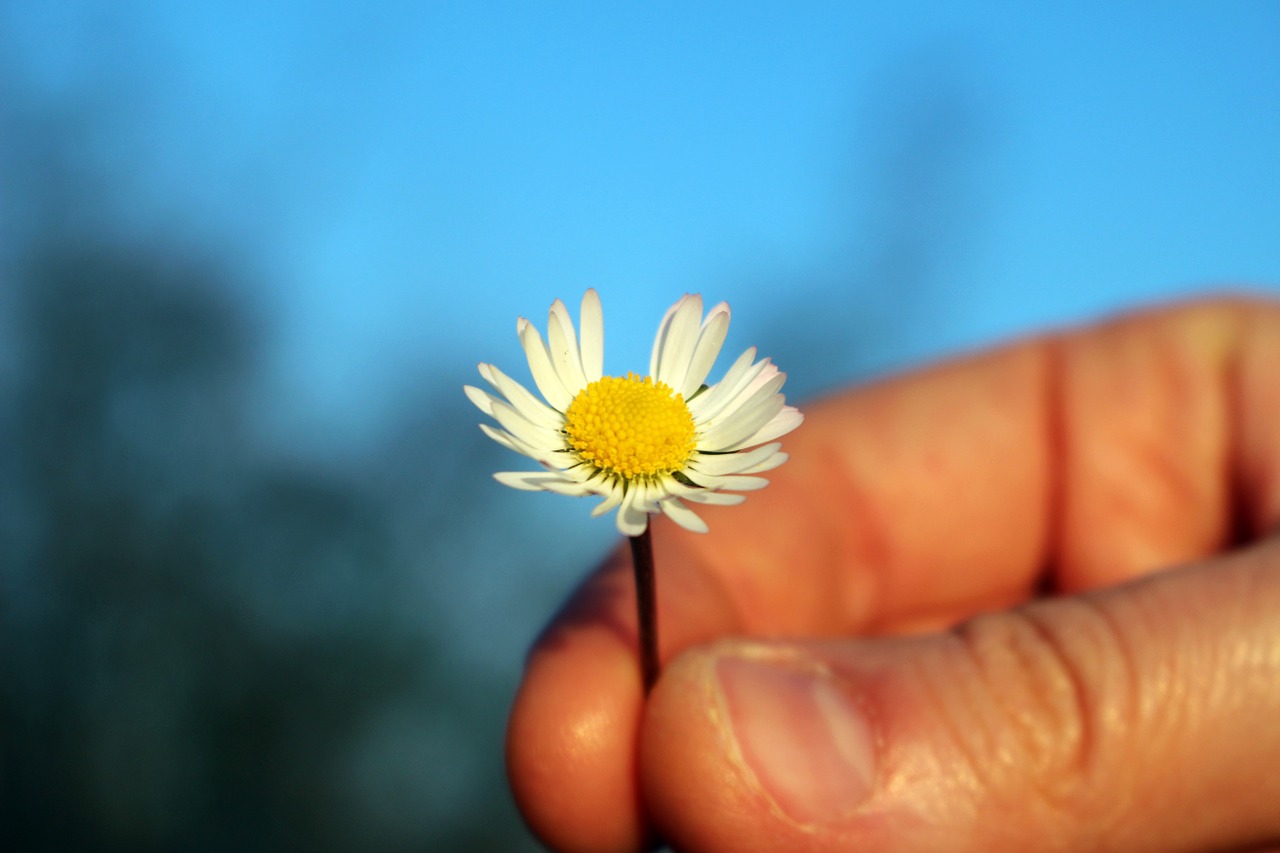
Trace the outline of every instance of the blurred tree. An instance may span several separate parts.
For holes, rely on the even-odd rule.
[[[257,450],[247,425],[247,387],[254,348],[248,325],[218,282],[190,265],[82,243],[41,252],[20,278],[19,369],[4,421],[4,551],[0,755],[0,823],[4,849],[508,849],[527,842],[507,803],[497,766],[480,766],[476,754],[495,750],[505,701],[499,682],[458,670],[427,629],[432,613],[407,613],[398,603],[411,574],[431,569],[421,556],[394,548],[385,501],[356,478],[272,461]]]
[[[441,493],[429,477],[392,483],[374,469],[280,458],[256,438],[253,387],[261,334],[230,275],[202,253],[160,245],[111,229],[110,209],[129,193],[118,174],[82,181],[86,168],[54,122],[26,122],[15,112],[0,147],[5,176],[22,175],[5,201],[11,242],[0,262],[0,556],[0,850],[505,850],[533,847],[508,801],[499,756],[507,687],[503,678],[465,668],[431,625],[450,604],[416,595],[421,577],[441,570],[439,543],[466,535],[468,493]],[[435,477],[453,478],[455,456],[428,445],[458,409],[445,407],[429,414],[434,431],[418,441]],[[426,513],[421,537],[401,537],[409,512],[448,503],[451,509]]]

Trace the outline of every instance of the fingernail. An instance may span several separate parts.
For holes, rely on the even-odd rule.
[[[737,755],[747,773],[782,812],[801,824],[823,824],[850,814],[872,794],[875,770],[875,745],[873,731],[865,715],[829,673],[794,666],[786,662],[724,657],[716,662],[716,673],[722,705]]]

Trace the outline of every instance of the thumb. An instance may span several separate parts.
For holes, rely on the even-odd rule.
[[[947,633],[911,638],[785,643],[727,641],[689,651],[668,669],[651,697],[641,733],[642,792],[658,830],[681,851],[1014,850],[1224,850],[1280,838],[1280,609],[1280,544],[1272,543],[1084,596],[1033,602],[1016,610],[981,616]]]

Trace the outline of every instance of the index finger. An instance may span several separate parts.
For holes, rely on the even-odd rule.
[[[1265,423],[1280,424],[1280,396],[1264,365],[1280,365],[1280,306],[1240,300],[1167,309],[954,361],[806,406],[806,423],[785,443],[792,460],[771,474],[772,484],[739,507],[705,509],[711,532],[702,537],[658,523],[654,528],[661,655],[666,659],[688,646],[725,635],[820,636],[927,629],[1022,600],[1048,582],[1071,590],[1113,582],[1218,550],[1243,529],[1274,523],[1280,508],[1278,481],[1257,472],[1276,471],[1275,442],[1265,439]],[[626,557],[617,554],[584,584],[536,644],[510,720],[508,758],[512,786],[532,829],[559,850],[637,850],[646,831],[635,776],[635,742],[643,701],[636,659],[634,600]]]

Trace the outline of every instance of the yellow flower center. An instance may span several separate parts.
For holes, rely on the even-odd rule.
[[[589,384],[575,396],[567,410],[564,431],[570,447],[584,460],[605,472],[628,480],[668,474],[683,468],[696,448],[694,420],[684,400],[665,383],[628,373],[626,377],[607,376]]]

